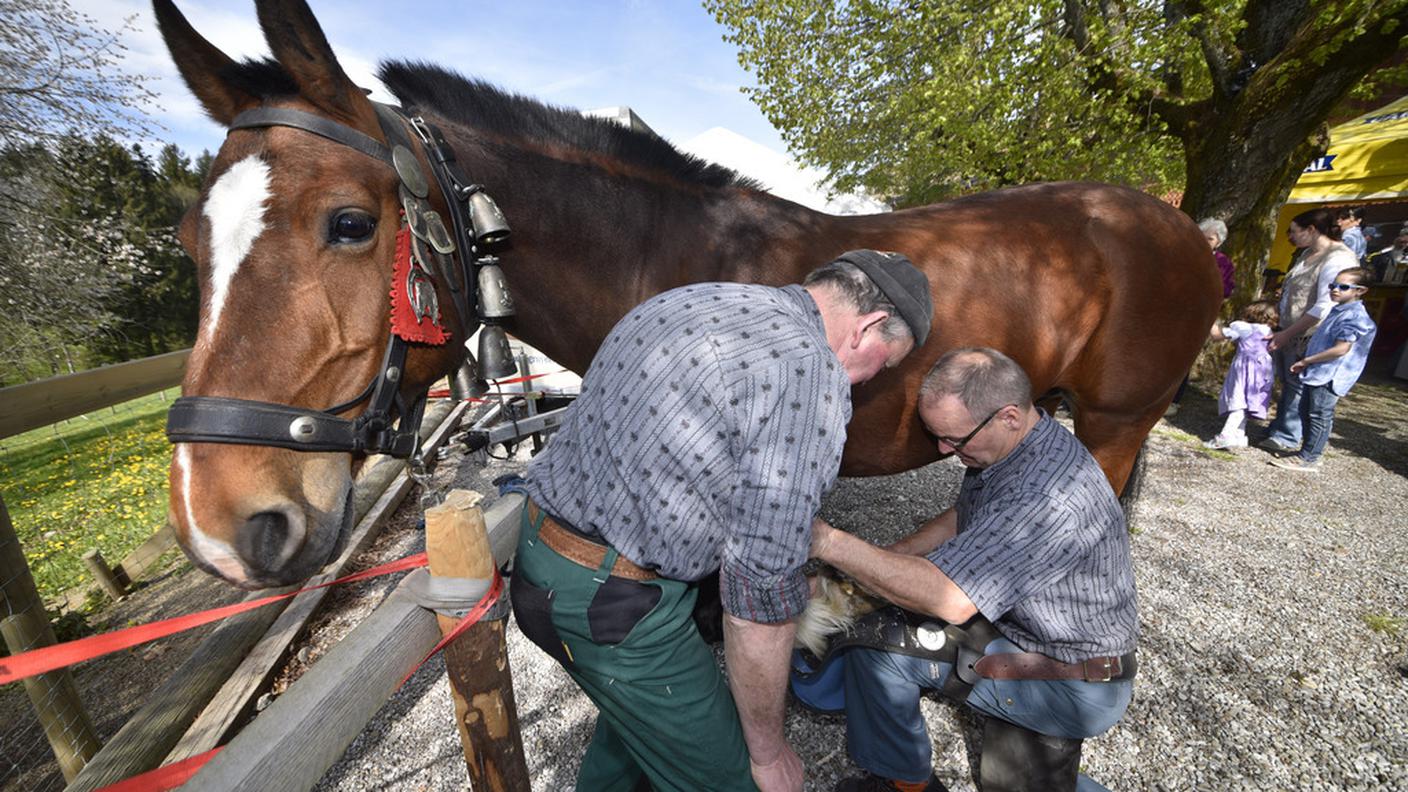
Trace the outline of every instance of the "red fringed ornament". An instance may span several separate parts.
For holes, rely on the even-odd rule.
[[[411,249],[411,233],[407,225],[403,224],[396,235],[396,248],[390,294],[391,303],[390,318],[392,333],[408,342],[438,345],[446,343],[450,336],[442,327],[433,282],[428,273],[413,261]],[[418,316],[412,297],[413,291],[421,297],[422,311]]]

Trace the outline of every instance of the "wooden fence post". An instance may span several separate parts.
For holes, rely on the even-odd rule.
[[[0,498],[0,618],[0,631],[11,654],[55,644],[56,640],[4,502]],[[101,746],[84,709],[70,671],[63,669],[24,680],[24,685],[66,780],[71,780]]]
[[[471,787],[478,792],[514,792],[531,788],[525,759],[506,648],[504,619],[477,623],[443,650]],[[486,529],[484,516],[478,505],[480,494],[456,489],[449,493],[444,503],[426,510],[426,547],[431,575],[438,577],[457,578],[490,578],[496,566]],[[453,629],[457,620],[438,615],[442,635]]]
[[[98,549],[91,549],[82,556],[82,561],[99,585],[114,601],[122,599],[126,594],[125,588],[118,579],[115,573],[109,566]]]

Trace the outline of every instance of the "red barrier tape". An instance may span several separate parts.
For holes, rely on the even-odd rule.
[[[498,600],[503,588],[503,582],[499,571],[495,568],[491,587],[479,601],[454,628],[451,632],[443,637],[409,673],[398,683],[398,689],[408,681],[420,667],[449,643],[457,638],[470,627],[477,623]]]
[[[221,746],[201,754],[136,775],[99,789],[98,792],[165,792],[176,788],[187,782],[211,759],[222,750]]]
[[[222,746],[201,754],[130,777],[114,784],[100,788],[97,792],[167,792],[184,784],[196,775],[203,766],[222,750]],[[402,679],[397,686],[398,690],[433,656],[479,621],[498,600],[503,590],[503,579],[496,568],[491,587],[450,633],[444,636]],[[309,590],[425,565],[425,554],[422,553],[333,581],[304,589]],[[301,593],[294,592],[248,603],[241,604],[255,607]],[[179,617],[168,621],[173,622],[189,617]]]
[[[568,369],[560,369],[556,371],[493,381],[496,386],[515,384],[563,373],[569,373]],[[430,398],[445,398],[451,395],[450,389],[432,389],[426,394]],[[480,398],[472,398],[465,400],[472,402],[486,402],[494,401],[498,399]]]
[[[347,582],[353,582],[427,565],[426,556],[420,553],[331,581],[290,592],[137,626],[41,648],[0,659],[0,685],[58,669],[190,629],[292,597],[303,592]]]

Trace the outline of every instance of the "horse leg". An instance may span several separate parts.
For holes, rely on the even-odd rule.
[[[1074,420],[1075,434],[1086,446],[1101,467],[1115,492],[1123,498],[1127,494],[1132,494],[1131,484],[1137,485],[1137,477],[1131,475],[1134,471],[1147,435],[1162,415],[1164,405],[1161,401],[1157,410],[1151,410],[1142,415],[1132,416],[1125,412],[1109,411],[1090,406],[1082,406],[1075,411]]]

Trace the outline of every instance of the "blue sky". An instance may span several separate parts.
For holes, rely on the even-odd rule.
[[[584,109],[626,104],[663,137],[679,143],[719,125],[778,151],[786,151],[779,134],[739,89],[755,82],[737,63],[735,47],[723,40],[723,30],[696,0],[609,0],[582,2],[555,0],[464,0],[409,0],[373,2],[366,0],[311,0],[312,7],[344,69],[361,85],[378,89],[377,98],[390,99],[371,76],[381,59],[423,59],[549,103]],[[218,148],[224,131],[208,120],[180,80],[155,27],[149,3],[138,0],[71,0],[73,7],[115,30],[126,16],[135,15],[136,34],[128,37],[127,69],[154,77],[153,87],[160,96],[163,137],[191,154]],[[251,0],[176,0],[178,6],[201,34],[234,58],[267,55]]]

